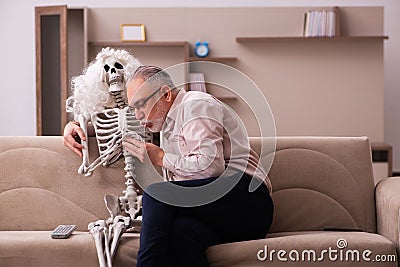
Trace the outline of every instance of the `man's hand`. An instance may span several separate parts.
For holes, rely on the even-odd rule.
[[[146,143],[136,139],[127,137],[125,141],[122,142],[123,147],[131,154],[136,157],[143,163],[144,163],[147,157],[148,157],[153,165],[158,166],[163,166],[163,158],[165,153],[164,152],[161,148],[151,143]]]
[[[81,140],[86,141],[85,135],[82,129],[74,122],[70,122],[65,126],[64,130],[63,139],[64,146],[68,147],[70,149],[81,157],[82,157],[82,152],[83,146],[75,140],[79,137]]]

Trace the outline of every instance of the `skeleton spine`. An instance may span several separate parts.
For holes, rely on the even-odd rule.
[[[120,92],[122,91],[118,91],[116,92],[111,92],[112,95],[116,103],[116,106],[120,109],[122,109],[126,107],[127,105],[127,99],[125,95]]]

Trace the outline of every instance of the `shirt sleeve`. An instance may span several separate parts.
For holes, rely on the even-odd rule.
[[[186,179],[195,179],[212,177],[216,177],[223,173],[225,167],[225,163],[223,149],[223,135],[224,131],[223,122],[223,107],[216,102],[205,100],[196,100],[184,104],[181,115],[182,123],[178,123],[174,126],[180,127],[179,132],[179,154],[166,151],[163,161],[164,167],[175,174]],[[179,118],[176,120],[179,122]]]

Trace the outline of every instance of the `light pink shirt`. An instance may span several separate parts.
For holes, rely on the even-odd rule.
[[[232,175],[238,172],[244,172],[263,181],[271,192],[271,184],[264,169],[258,164],[259,160],[258,156],[250,147],[245,128],[235,112],[211,95],[201,92],[180,90],[166,118],[162,132],[162,146],[165,153],[162,166],[167,170],[167,180],[181,180],[196,179]]]

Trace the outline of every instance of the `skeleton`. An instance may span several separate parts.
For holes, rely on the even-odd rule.
[[[79,123],[87,139],[89,122],[93,125],[96,135],[99,152],[99,157],[90,164],[87,141],[82,141],[83,149],[82,165],[78,169],[79,173],[90,176],[99,165],[108,166],[116,161],[122,156],[124,157],[125,169],[126,189],[123,196],[107,195],[103,198],[111,217],[105,220],[99,220],[88,225],[89,232],[94,238],[100,266],[112,266],[112,261],[122,234],[127,230],[139,231],[141,223],[140,218],[141,199],[136,188],[134,169],[135,158],[122,148],[122,141],[127,137],[132,137],[143,141],[144,129],[129,108],[127,103],[126,90],[127,77],[131,77],[135,69],[139,66],[139,62],[126,51],[104,48],[97,56],[95,61],[91,63],[84,74],[74,78],[72,84],[75,95],[67,100],[67,111],[73,112],[75,118]]]

